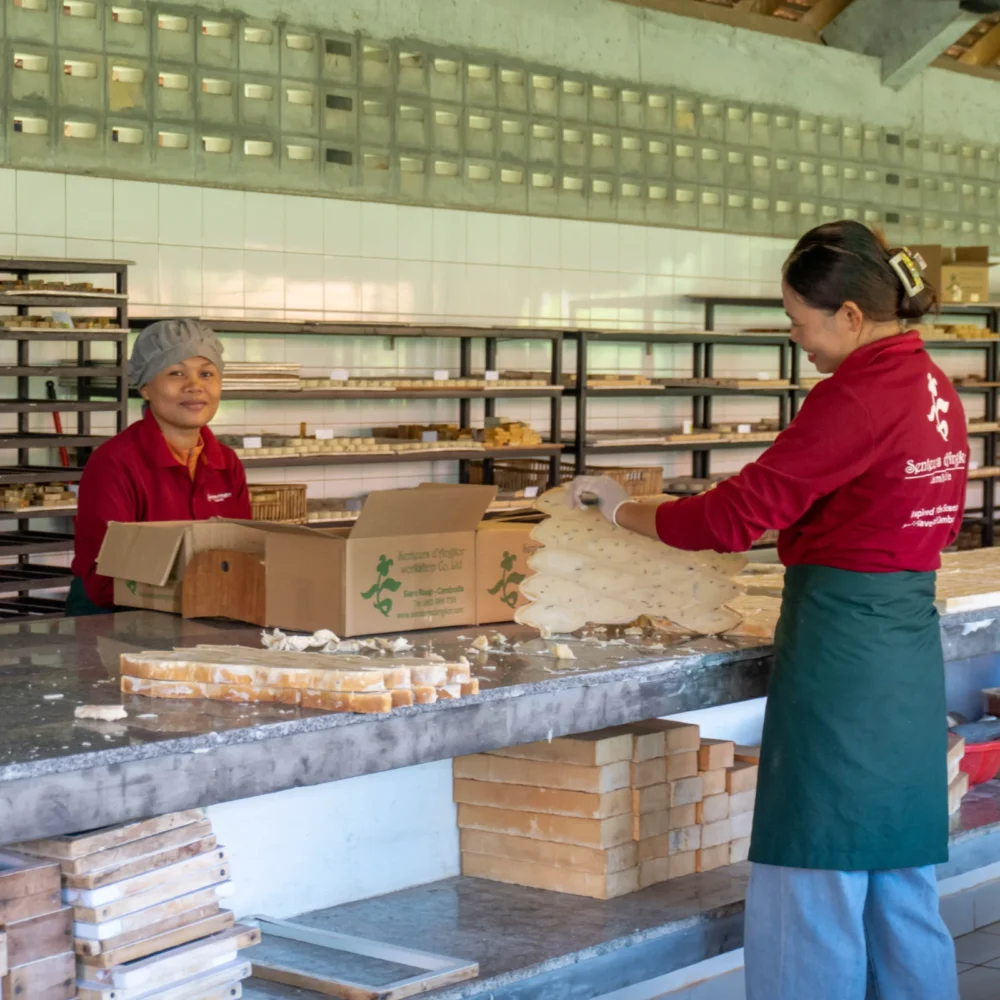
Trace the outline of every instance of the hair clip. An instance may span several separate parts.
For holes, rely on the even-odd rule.
[[[912,298],[924,290],[926,286],[921,273],[921,267],[905,248],[896,252],[888,261],[900,280],[908,297]]]

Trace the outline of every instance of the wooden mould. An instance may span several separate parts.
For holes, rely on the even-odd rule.
[[[324,931],[287,921],[263,919],[259,921],[265,957],[253,957],[252,962],[255,977],[347,1000],[399,1000],[479,976],[479,964],[340,933]],[[337,974],[337,953],[361,956],[415,969],[414,975],[377,986],[357,982]],[[287,958],[281,954],[282,942],[294,942],[329,950],[329,964],[324,960],[321,968],[304,969],[301,958],[297,959],[294,947],[288,949]]]
[[[84,917],[78,908],[74,908],[74,929],[78,954],[93,955],[140,940],[183,924],[189,920],[211,916],[219,911],[219,900],[231,894],[232,884],[228,879],[195,889],[182,888],[177,896],[118,917],[96,920]]]
[[[78,1000],[218,1000],[238,997],[243,995],[239,983],[250,976],[250,962],[243,959],[237,958],[213,969],[203,970],[179,980],[160,990],[138,992],[119,987],[107,986],[81,979],[79,983]]]
[[[55,863],[8,851],[0,851],[0,927],[58,910],[61,906],[59,866]]]
[[[76,958],[72,951],[40,959],[19,967],[12,967],[2,982],[2,1000],[71,1000],[76,997]]]
[[[8,966],[12,968],[23,966],[73,950],[73,912],[71,907],[65,906],[49,913],[6,924]]]
[[[219,965],[237,960],[237,951],[260,943],[260,931],[255,927],[236,924],[202,939],[179,945],[152,955],[107,968],[81,964],[81,979],[101,987],[114,987],[127,991],[126,995],[140,996],[145,991],[151,992],[172,986],[187,977],[200,975]]]
[[[59,866],[51,862],[8,851],[0,851],[0,903],[12,902],[27,896],[35,895],[59,888]],[[9,922],[0,918],[1,923]]]
[[[157,953],[199,940],[232,928],[236,922],[232,911],[224,910],[210,916],[177,926],[172,930],[142,938],[131,944],[103,951],[99,955],[83,957],[80,963],[80,968],[84,978],[100,983],[102,975],[114,967],[152,956]]]
[[[194,556],[186,567],[182,583],[182,614],[184,618],[223,617],[262,626],[266,625],[266,601],[265,597],[266,577],[264,564],[260,556],[236,551],[210,550],[201,552]]]
[[[150,819],[73,834],[36,840],[17,845],[28,854],[38,857],[69,861],[84,858],[150,837],[159,835],[203,820],[205,815],[201,808],[161,815]],[[76,866],[63,869],[73,873],[88,870]]]

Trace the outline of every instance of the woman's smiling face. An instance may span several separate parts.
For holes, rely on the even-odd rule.
[[[142,387],[140,394],[149,404],[154,416],[163,423],[174,427],[187,429],[204,427],[212,420],[218,409],[221,396],[221,375],[215,364],[205,357],[194,357],[168,366]]]
[[[784,281],[782,287],[784,308],[792,324],[790,335],[792,341],[800,346],[820,373],[832,374],[853,350],[859,346],[864,320],[860,310],[853,302],[846,302],[833,314],[811,305]]]

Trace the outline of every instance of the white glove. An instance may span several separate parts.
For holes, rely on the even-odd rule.
[[[581,476],[575,478],[566,484],[567,502],[571,508],[579,508],[596,505],[605,518],[613,524],[616,524],[615,517],[619,508],[630,500],[626,490],[617,481],[605,476]],[[584,504],[584,498],[591,502]]]

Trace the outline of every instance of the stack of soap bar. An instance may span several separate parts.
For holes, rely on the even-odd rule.
[[[641,885],[645,886],[694,873],[702,834],[697,818],[697,811],[704,795],[704,784],[699,774],[698,757],[700,735],[698,726],[668,720],[654,719],[635,724],[637,749],[653,738],[660,739],[661,767],[657,784],[646,784],[655,774],[647,763],[635,764],[636,804],[640,813],[635,832],[639,852]],[[654,801],[656,809],[646,813]]]
[[[727,779],[728,771],[734,764],[735,748],[733,742],[708,739],[703,739],[700,744],[698,756],[700,774],[706,791],[697,811],[697,821],[702,830],[702,844],[697,859],[697,871],[705,871],[729,865],[733,837],[730,796]]]
[[[121,690],[126,694],[164,698],[221,700],[242,703],[270,702],[335,712],[377,713],[415,704],[424,704],[478,693],[478,680],[472,678],[468,661],[447,662],[439,656],[374,658],[358,655],[292,652],[244,647],[205,647],[161,652],[146,652],[121,655]]]
[[[190,810],[81,834],[38,840],[19,845],[19,849],[45,860],[54,873],[57,898],[61,871],[62,901],[68,905],[52,917],[62,916],[63,943],[68,954],[72,991],[64,995],[85,1000],[106,1000],[119,996],[160,996],[159,991],[178,990],[176,997],[240,996],[240,982],[250,974],[250,966],[236,952],[260,940],[257,929],[236,925],[232,912],[220,908],[219,901],[231,892],[230,871],[225,849],[220,847],[202,810]],[[50,1000],[50,994],[37,994],[38,1000]]]
[[[72,942],[72,910],[62,905],[60,894],[60,873],[58,864],[18,852],[0,851],[0,954],[0,973],[3,999],[20,998],[35,1000],[69,1000],[77,996],[75,960]]]
[[[736,759],[733,742],[701,739],[698,726],[671,720],[654,720],[456,759],[454,763],[454,797],[458,806],[463,874],[534,887],[607,899],[672,879],[747,860],[758,774],[757,762]]]
[[[640,886],[636,846],[634,842],[631,780],[633,737],[629,732],[611,730],[535,743],[454,760],[454,793],[461,832],[462,870],[465,875],[604,899],[635,891]]]
[[[731,768],[727,769],[727,788],[730,804],[730,822],[732,839],[728,864],[734,864],[748,859],[758,776],[758,764],[754,762],[736,760]]]
[[[760,746],[735,745],[734,750],[734,758],[736,762],[755,764],[759,764],[760,760]]]

